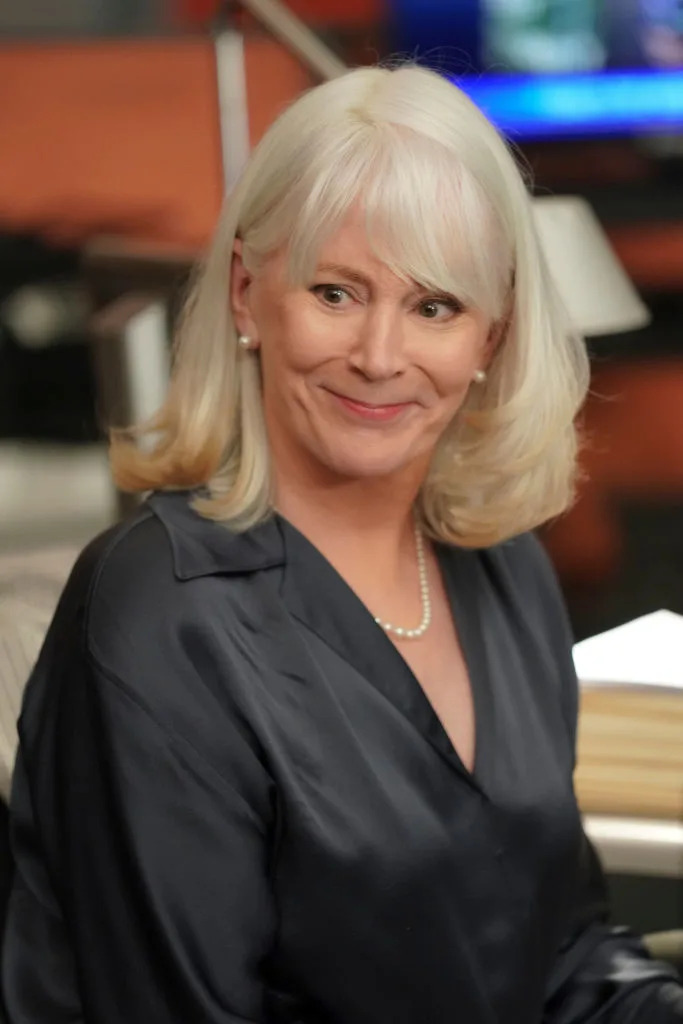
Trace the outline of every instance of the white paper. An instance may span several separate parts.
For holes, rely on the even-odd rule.
[[[624,685],[665,687],[683,690],[683,616],[667,610],[659,610],[577,643],[573,648],[574,662],[580,682],[584,687],[595,686]]]

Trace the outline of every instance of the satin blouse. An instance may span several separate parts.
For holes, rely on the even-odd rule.
[[[85,550],[72,573],[26,691],[11,809],[16,870],[4,941],[3,988],[10,1024],[540,1024],[681,1024],[683,993],[669,968],[649,960],[638,938],[607,926],[602,874],[582,829],[572,784],[577,706],[570,631],[555,579],[539,543],[529,534],[479,552],[442,545],[436,550],[472,683],[477,721],[474,771],[467,772],[413,673],[366,607],[316,548],[280,515],[240,535],[195,514],[184,492],[152,496],[132,520],[102,535]]]

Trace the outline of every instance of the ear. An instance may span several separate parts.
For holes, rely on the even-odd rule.
[[[251,307],[252,303],[252,295],[251,288],[253,281],[253,276],[246,268],[243,261],[243,244],[241,239],[235,239],[231,264],[230,283],[230,305],[234,323],[239,334],[246,335],[252,339],[252,347],[256,347],[258,343],[258,334]]]

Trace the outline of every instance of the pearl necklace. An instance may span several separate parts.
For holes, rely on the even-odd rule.
[[[422,618],[419,626],[413,629],[398,627],[383,621],[379,617],[375,617],[374,622],[387,632],[403,638],[413,639],[423,636],[431,622],[431,606],[424,550],[424,544],[422,532],[416,521],[415,526],[415,534],[418,569],[422,606]]]

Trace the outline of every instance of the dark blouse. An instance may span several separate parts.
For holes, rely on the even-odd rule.
[[[530,534],[479,553],[442,546],[438,554],[471,676],[476,710],[476,758],[473,774],[464,768],[412,672],[365,607],[315,547],[281,516],[239,536],[194,514],[184,493],[154,496],[132,520],[95,540],[76,564],[26,692],[12,802],[16,871],[4,944],[3,987],[11,1024],[494,1024],[666,1024],[683,1021],[683,993],[666,967],[648,960],[639,941],[604,924],[603,881],[594,855],[583,835],[572,786],[577,689],[565,612],[549,565]]]

